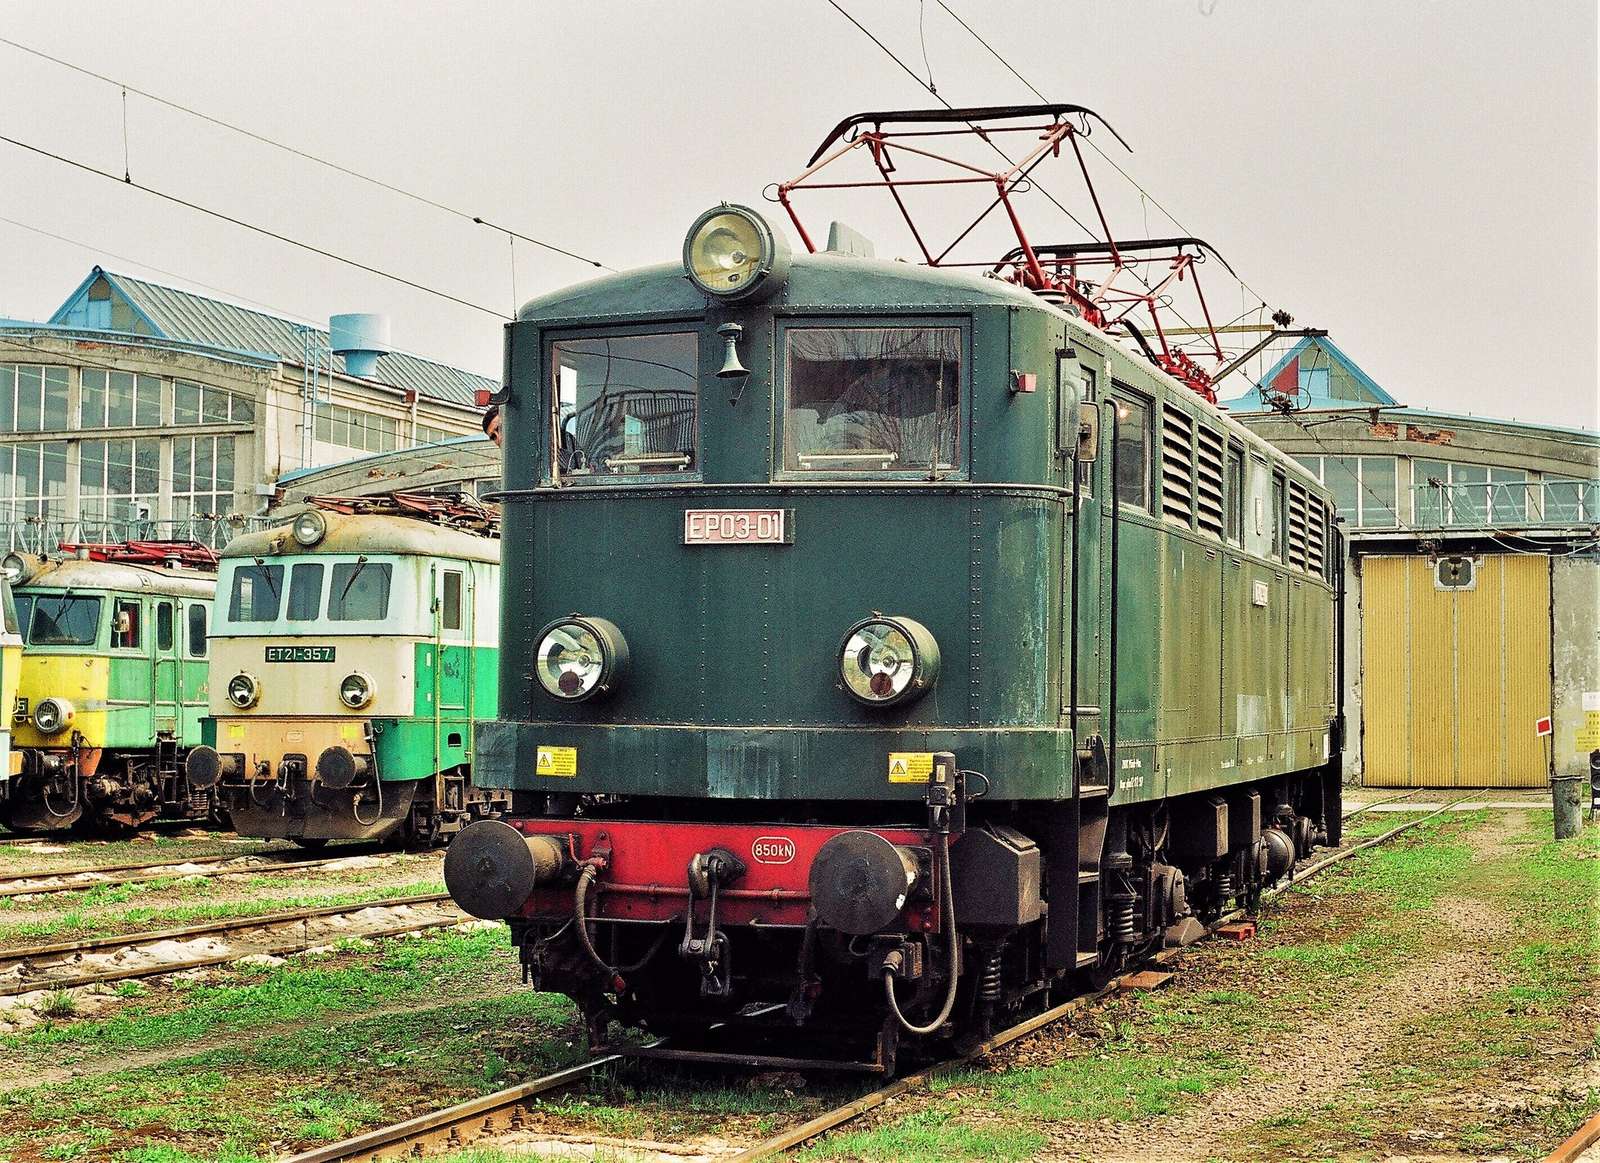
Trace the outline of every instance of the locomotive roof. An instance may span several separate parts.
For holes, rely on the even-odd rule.
[[[294,540],[289,524],[243,534],[231,540],[221,552],[222,558],[301,556],[324,554],[385,554],[500,563],[500,540],[429,523],[420,519],[380,514],[347,514],[318,510],[328,523],[325,538],[308,548]]]
[[[213,598],[216,586],[216,577],[214,573],[185,568],[69,558],[44,562],[33,575],[15,588],[21,593],[41,588],[133,592],[180,597]]]
[[[988,304],[1046,306],[1041,299],[1019,287],[966,270],[931,268],[908,263],[827,253],[795,255],[783,289],[761,306],[849,311],[910,310],[946,311]],[[529,301],[518,313],[518,319],[546,324],[603,322],[610,316],[633,319],[655,316],[675,318],[705,315],[707,299],[688,278],[680,261],[634,269],[567,287]]]

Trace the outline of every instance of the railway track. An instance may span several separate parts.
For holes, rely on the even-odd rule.
[[[0,876],[0,899],[145,883],[178,877],[212,877],[243,874],[260,875],[299,871],[320,867],[356,857],[372,855],[381,850],[376,845],[352,846],[334,855],[305,859],[287,859],[295,853],[268,850],[107,866],[89,865]],[[257,864],[241,863],[264,858],[269,862]]]
[[[534,1099],[585,1080],[597,1069],[618,1062],[623,1054],[607,1054],[518,1086],[282,1159],[279,1163],[361,1163],[414,1158],[441,1150],[455,1149],[485,1137],[520,1129]],[[1166,950],[1095,992],[1076,996],[994,1035],[967,1051],[900,1078],[728,1156],[729,1163],[744,1163],[777,1157],[929,1083],[934,1079],[1056,1023],[1116,992],[1126,978],[1151,966],[1168,963],[1183,950]],[[1278,897],[1321,872],[1361,852],[1384,843],[1448,811],[1464,797],[1376,836],[1329,854],[1292,872],[1290,879],[1263,894],[1263,901]],[[1219,917],[1212,928],[1242,917],[1240,910]]]
[[[280,955],[296,953],[346,937],[379,938],[469,922],[443,892],[350,904],[301,908],[151,932],[73,940],[0,951],[0,998],[43,990],[56,990],[161,975],[230,963],[251,955]],[[354,925],[337,921],[363,913],[373,914]]]

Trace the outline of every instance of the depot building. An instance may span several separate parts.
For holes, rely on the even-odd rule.
[[[1541,787],[1554,773],[1586,776],[1592,751],[1600,750],[1600,433],[1406,407],[1381,388],[1326,336],[1302,338],[1248,393],[1224,404],[1243,423],[1305,464],[1335,494],[1346,540],[1346,772],[1373,787]]]

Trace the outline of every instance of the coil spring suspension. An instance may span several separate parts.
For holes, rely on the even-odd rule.
[[[1232,869],[1225,867],[1218,872],[1215,880],[1217,895],[1219,903],[1224,905],[1234,897],[1235,893]]]
[[[1108,927],[1111,938],[1118,943],[1131,944],[1136,942],[1134,911],[1136,895],[1129,891],[1121,891],[1111,894]]]
[[[1000,1001],[1002,984],[1002,951],[998,948],[987,952],[978,984],[978,999],[985,1004],[992,1004]]]

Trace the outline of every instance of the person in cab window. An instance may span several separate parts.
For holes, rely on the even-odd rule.
[[[484,412],[482,420],[482,426],[485,433],[497,448],[502,447],[501,419],[498,405],[492,405]]]

